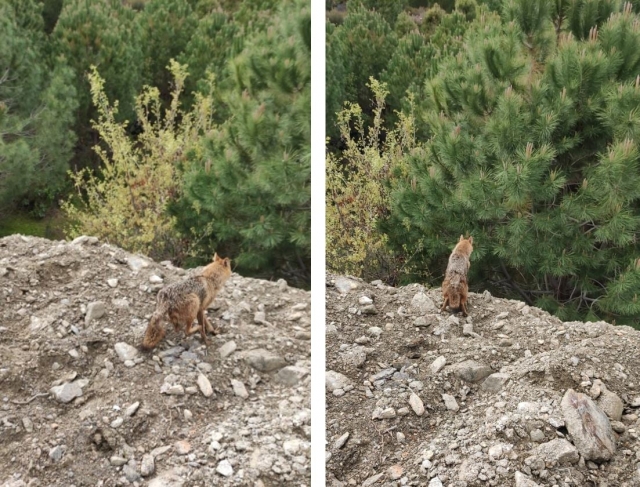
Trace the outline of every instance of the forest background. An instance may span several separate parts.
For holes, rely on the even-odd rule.
[[[640,152],[640,1],[594,0],[464,0],[433,2],[418,0],[350,0],[345,3],[327,1],[327,266],[334,271],[395,284],[418,282],[440,286],[449,254],[461,234],[475,237],[469,279],[472,290],[518,299],[552,312],[564,320],[603,320],[640,327]]]
[[[127,249],[181,265],[194,265],[209,261],[214,251],[232,258],[238,273],[269,278],[283,277],[298,286],[309,287],[310,274],[310,16],[309,1],[149,0],[4,0],[0,5],[0,234],[21,233],[57,238],[91,234]]]

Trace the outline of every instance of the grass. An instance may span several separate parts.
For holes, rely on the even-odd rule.
[[[27,213],[17,212],[7,215],[0,215],[0,237],[16,234],[35,236],[56,240],[61,240],[65,238],[63,231],[66,220],[63,214],[58,209],[50,212],[42,219],[33,217]]]

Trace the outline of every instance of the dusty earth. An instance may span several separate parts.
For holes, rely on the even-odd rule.
[[[629,327],[615,327],[605,323],[562,322],[543,311],[520,302],[471,293],[468,318],[438,311],[442,301],[441,291],[415,284],[399,288],[388,287],[379,281],[369,283],[345,276],[327,275],[327,366],[326,389],[327,411],[327,485],[332,487],[422,485],[431,487],[514,486],[572,486],[627,487],[640,485],[640,416],[640,333]]]
[[[188,271],[131,254],[87,236],[70,243],[16,235],[0,239],[0,486],[90,486],[145,485],[164,487],[217,485],[296,486],[310,485],[310,293],[289,287],[284,281],[269,282],[233,275],[207,312],[212,323],[221,325],[221,334],[210,337],[206,348],[197,333],[187,339],[167,324],[167,337],[152,353],[144,354],[137,349],[155,305],[155,293],[165,285],[183,279]]]

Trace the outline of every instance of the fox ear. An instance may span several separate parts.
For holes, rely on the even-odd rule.
[[[471,236],[470,235],[469,240],[468,238],[470,244],[473,244],[473,237]]]
[[[465,240],[464,239],[463,235],[460,235],[460,237],[459,241]]]
[[[230,267],[230,259],[228,257],[223,259],[223,266],[228,267]]]
[[[215,252],[213,258],[213,262],[216,262],[220,260],[220,258],[217,253],[218,252]]]

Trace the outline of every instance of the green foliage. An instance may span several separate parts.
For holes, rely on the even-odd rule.
[[[369,77],[379,78],[393,54],[397,44],[397,37],[389,24],[380,13],[358,7],[346,17],[343,24],[336,27],[328,26],[326,54],[327,86],[326,108],[327,114],[327,135],[337,137],[336,115],[346,100],[356,103],[370,114],[369,95],[366,87]]]
[[[387,236],[382,233],[380,224],[388,215],[390,204],[390,192],[395,186],[396,178],[406,170],[402,159],[416,146],[414,120],[410,115],[401,117],[394,130],[385,133],[382,116],[385,107],[385,98],[388,94],[386,85],[372,78],[369,85],[374,97],[374,115],[371,125],[367,127],[360,106],[349,103],[337,116],[344,149],[339,155],[328,152],[326,161],[327,185],[326,229],[327,235],[327,266],[334,272],[350,274],[369,280],[381,278],[393,282],[404,272],[402,253],[389,252],[387,245]],[[381,135],[384,131],[385,135],[383,142]]]
[[[50,74],[43,53],[42,32],[43,24],[38,4],[28,1],[15,1],[15,8],[5,4],[0,10],[0,72],[4,74],[0,80],[0,181],[0,208],[4,209],[20,205],[31,209],[34,214],[42,215],[62,188],[75,137],[70,128],[73,122],[73,112],[77,107],[76,94],[71,83],[73,74],[64,64],[56,65]]]
[[[407,8],[409,1],[407,0],[347,0],[347,10],[356,12],[363,9],[379,13],[389,25],[394,26],[398,16]]]
[[[183,242],[175,229],[175,219],[166,210],[167,204],[176,197],[180,190],[177,166],[189,151],[196,150],[200,137],[212,131],[212,99],[198,96],[191,112],[180,110],[179,100],[187,74],[184,66],[171,62],[170,70],[175,80],[169,108],[164,111],[158,88],[146,87],[136,100],[136,112],[142,131],[134,140],[128,136],[125,123],[117,122],[118,102],[110,104],[105,91],[105,83],[94,66],[89,76],[92,98],[98,114],[94,126],[103,143],[94,147],[103,163],[100,175],[87,168],[71,175],[82,203],[78,204],[71,198],[62,205],[70,221],[68,236],[73,237],[83,234],[95,235],[130,251],[146,253],[156,259],[169,258],[178,261],[184,256]]]
[[[136,18],[139,27],[141,44],[144,58],[142,72],[142,78],[145,84],[150,84],[159,88],[163,99],[168,99],[171,91],[170,83],[172,80],[171,75],[166,68],[171,59],[176,59],[186,48],[196,29],[198,20],[188,0],[151,0]]]
[[[77,129],[84,131],[81,136],[86,144],[86,128],[95,116],[91,102],[90,90],[86,75],[92,65],[98,66],[105,80],[105,88],[107,96],[120,102],[119,112],[120,120],[131,119],[134,114],[134,99],[141,86],[141,73],[142,57],[139,30],[134,21],[135,12],[118,0],[69,0],[65,2],[52,35],[55,55],[63,55],[67,63],[74,71],[76,76],[74,85],[78,95],[79,105],[77,123]]]
[[[177,218],[177,227],[195,243],[193,251],[197,259],[207,259],[214,248],[226,255],[232,255],[241,272],[264,276],[283,274],[299,283],[308,279],[310,256],[310,16],[308,4],[303,0],[296,0],[283,4],[268,29],[255,32],[247,41],[244,49],[230,64],[228,70],[230,78],[218,97],[232,116],[207,138],[201,153],[191,152],[184,176],[184,194],[171,210]]]
[[[464,46],[457,55],[447,55],[439,64],[437,72],[427,83],[425,100],[415,110],[431,137],[407,155],[408,176],[398,179],[398,190],[392,193],[392,212],[382,226],[387,232],[391,251],[411,253],[421,269],[444,269],[452,245],[461,233],[474,235],[470,283],[518,297],[549,310],[564,319],[604,319],[633,324],[640,317],[636,291],[639,283],[637,234],[640,229],[640,156],[637,149],[640,63],[640,19],[627,8],[614,14],[594,30],[601,17],[583,15],[594,25],[579,24],[592,33],[585,38],[574,33],[575,25],[561,20],[547,2],[505,0],[502,18],[488,15],[475,21],[464,35]],[[440,284],[441,275],[434,272],[431,284]]]

